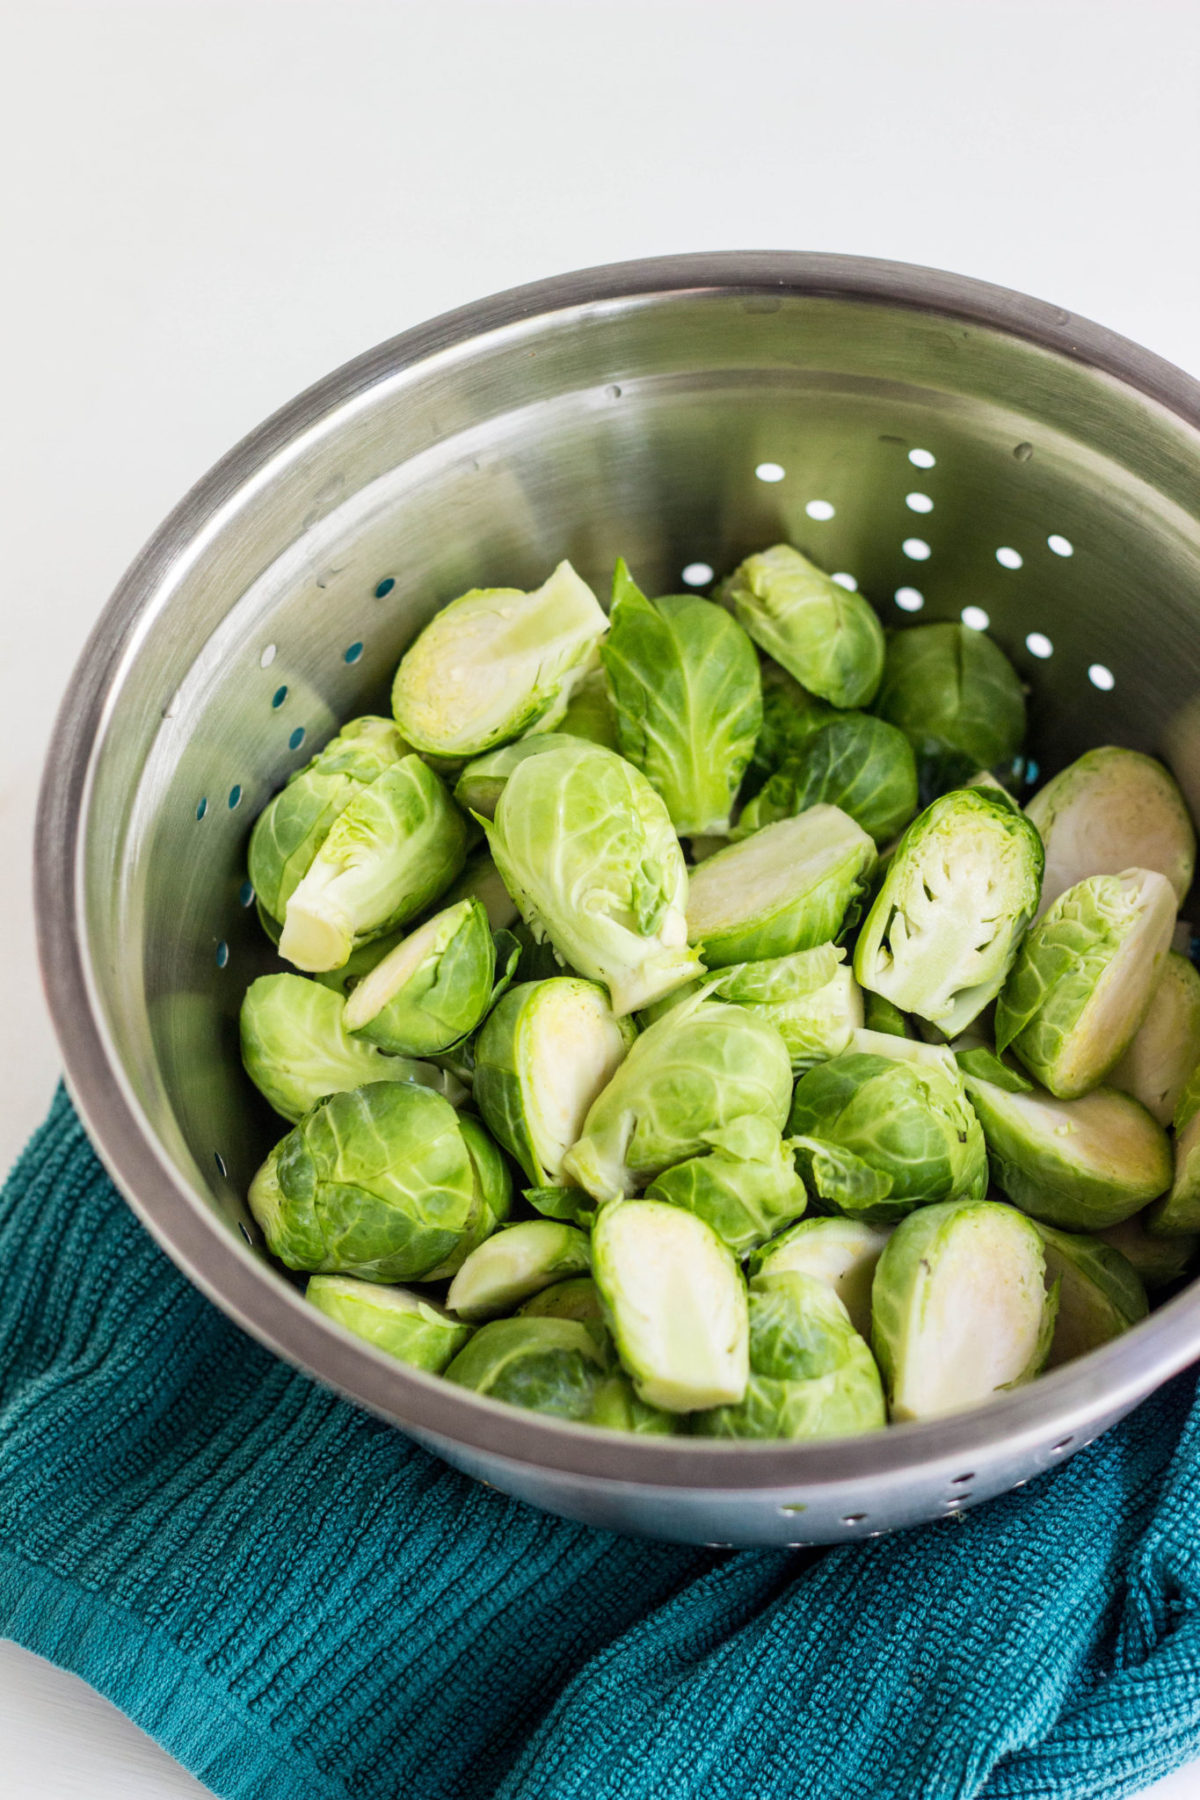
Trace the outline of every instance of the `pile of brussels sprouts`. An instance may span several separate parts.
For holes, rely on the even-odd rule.
[[[970,1407],[1125,1332],[1186,1271],[1200,1232],[1200,975],[1172,946],[1193,870],[1195,835],[1177,786],[1160,762],[1117,746],[1092,749],[1021,805],[1024,690],[997,645],[951,622],[885,634],[872,608],[786,545],[746,559],[714,598],[647,598],[618,562],[610,616],[565,561],[537,591],[473,590],[439,611],[406,653],[394,678],[393,716],[354,719],[275,795],[254,826],[248,864],[261,918],[289,969],[254,981],[241,1008],[242,1055],[251,1080],[292,1127],[255,1176],[248,1200],[271,1253],[308,1279],[308,1301],[384,1352],[493,1399],[609,1430],[797,1440],[844,1435]]]

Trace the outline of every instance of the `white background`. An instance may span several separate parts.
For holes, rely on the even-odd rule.
[[[589,263],[673,251],[755,246],[850,251],[940,265],[1024,289],[1104,321],[1200,373],[1200,12],[1190,0],[821,0],[484,1],[477,4],[280,0],[130,4],[0,0],[0,358],[0,842],[0,931],[6,979],[0,1017],[0,1162],[7,1163],[46,1107],[57,1062],[36,979],[27,868],[35,790],[55,708],[90,625],[125,564],[179,494],[246,429],[334,364],[422,318],[505,286]],[[0,1645],[0,1784],[7,1800],[137,1800],[203,1791],[81,1683]],[[1156,1800],[1200,1796],[1200,1768],[1155,1788]]]

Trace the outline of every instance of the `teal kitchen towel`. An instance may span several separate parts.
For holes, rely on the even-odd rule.
[[[974,1512],[902,1534],[832,1550],[722,1553],[618,1538],[546,1516],[471,1482],[264,1352],[199,1295],[157,1249],[110,1185],[62,1094],[0,1200],[0,1632],[85,1677],[221,1795],[236,1800],[931,1800],[1126,1795],[1200,1752],[1200,1426],[1192,1377],[1180,1378],[1060,1470]]]

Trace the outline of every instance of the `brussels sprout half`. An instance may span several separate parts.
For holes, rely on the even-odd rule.
[[[849,816],[880,845],[888,843],[910,822],[918,808],[917,772],[913,750],[904,732],[880,719],[860,712],[840,716],[814,731],[798,752],[782,763],[740,813],[734,837],[745,837],[769,823],[793,816],[818,803],[831,803]]]
[[[1148,1302],[1143,1284],[1135,1269],[1118,1250],[1090,1235],[1067,1233],[1042,1225],[1041,1230],[1048,1278],[1058,1283],[1058,1303],[1050,1349],[1045,1366],[1049,1370],[1076,1358],[1123,1334],[1148,1314]]]
[[[1132,868],[1121,874],[1089,877],[1062,893],[1027,935],[999,997],[995,1022],[996,1047],[1001,1053],[1010,1046],[1031,1074],[1051,1093],[1063,1099],[1079,1096],[1094,1088],[1128,1048],[1142,1022],[1162,973],[1175,923],[1175,896],[1168,880],[1155,872]]]
[[[1042,860],[1041,840],[1029,821],[983,789],[958,789],[933,802],[909,827],[896,850],[857,943],[854,966],[859,984],[935,1026],[947,1037],[957,1036],[998,993],[1016,955],[1022,935],[1037,909]]]
[[[513,770],[529,757],[577,744],[578,737],[562,732],[547,732],[533,735],[504,745],[468,762],[460,773],[454,789],[454,798],[463,809],[489,821],[493,819],[501,795]]]
[[[852,903],[863,890],[875,864],[875,848],[869,836],[837,807],[816,804],[801,815],[766,826],[749,837],[713,855],[692,871],[687,907],[687,934],[712,969],[750,960],[778,958],[837,938]]]
[[[515,1223],[489,1237],[468,1255],[454,1277],[447,1296],[448,1307],[460,1317],[472,1321],[507,1313],[534,1293],[566,1277],[587,1271],[591,1258],[588,1236],[569,1225],[543,1219]]]
[[[1173,1165],[1169,1189],[1145,1214],[1146,1228],[1152,1235],[1170,1237],[1200,1232],[1200,1113],[1196,1113],[1177,1134],[1173,1146]]]
[[[899,1224],[880,1257],[873,1284],[873,1345],[887,1388],[894,1421],[933,1419],[980,1404],[1001,1391],[1025,1384],[1041,1371],[1049,1351],[1057,1306],[1057,1291],[1046,1289],[1043,1243],[1037,1227],[1013,1207],[982,1200],[947,1202],[923,1208]]]
[[[1200,1232],[1169,1237],[1155,1237],[1148,1232],[1142,1216],[1136,1215],[1114,1226],[1105,1228],[1094,1235],[1122,1255],[1132,1266],[1147,1289],[1153,1291],[1167,1287],[1183,1279],[1193,1263],[1200,1245]]]
[[[649,1404],[640,1399],[630,1378],[618,1369],[613,1371],[597,1386],[591,1411],[585,1422],[598,1428],[655,1436],[674,1435],[680,1428],[679,1416]]]
[[[519,1317],[493,1320],[481,1326],[445,1370],[445,1379],[497,1401],[575,1421],[586,1421],[593,1412],[597,1391],[609,1373],[607,1360],[587,1327],[563,1318]]]
[[[1196,843],[1194,830],[1179,788],[1162,764],[1147,756],[1113,745],[1088,751],[1053,778],[1029,801],[1025,811],[1042,836],[1047,857],[1041,897],[1044,909],[1084,877],[1139,868],[1157,871],[1168,879],[1181,903],[1192,882]]]
[[[906,733],[916,753],[926,799],[968,780],[972,775],[1010,762],[1021,746],[1025,731],[1025,702],[1020,680],[1005,655],[990,638],[961,624],[942,623],[909,628],[890,637],[886,661],[874,711]]]
[[[869,1224],[857,1219],[829,1216],[802,1219],[754,1252],[748,1266],[752,1281],[792,1270],[827,1284],[843,1305],[855,1329],[868,1342],[871,1334],[871,1292],[876,1266],[892,1231],[890,1227]]]
[[[471,1337],[474,1328],[451,1316],[445,1309],[403,1288],[385,1286],[346,1275],[311,1275],[306,1288],[306,1299],[319,1311],[380,1350],[412,1366],[440,1374]]]
[[[1110,1084],[1132,1095],[1164,1126],[1171,1124],[1189,1077],[1200,1064],[1200,974],[1186,958],[1173,952],[1168,955],[1141,1026],[1108,1076]]]
[[[872,608],[861,595],[844,589],[794,548],[783,543],[746,559],[722,587],[721,597],[750,636],[808,691],[842,709],[869,705],[878,687],[884,664],[884,632]]]
[[[472,590],[438,611],[407,651],[398,666],[392,693],[393,712],[406,738],[417,750],[450,759],[474,757],[533,730],[551,730],[565,710],[572,688],[586,670],[608,622],[591,589],[564,560],[538,590],[528,593],[513,589]]]
[[[646,1198],[675,1204],[705,1220],[736,1255],[743,1256],[805,1211],[808,1194],[778,1130],[761,1117],[749,1117],[708,1135],[714,1146],[708,1153],[685,1160],[661,1173],[646,1190]]]
[[[830,943],[781,957],[730,965],[706,979],[698,978],[645,1010],[641,1018],[650,1024],[703,987],[710,998],[745,1007],[777,1028],[786,1045],[795,1073],[843,1052],[863,1022],[863,996],[849,968],[842,965],[846,951]]]
[[[365,976],[346,1002],[346,1029],[394,1053],[429,1056],[445,1051],[475,1030],[494,1000],[495,948],[485,909],[477,899],[464,899],[425,922]],[[500,992],[516,964],[518,952],[515,942],[500,985]]]

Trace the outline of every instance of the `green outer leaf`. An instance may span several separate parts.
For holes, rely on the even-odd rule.
[[[473,1327],[451,1317],[443,1308],[405,1289],[364,1282],[354,1277],[320,1274],[309,1277],[305,1296],[314,1307],[352,1333],[408,1365],[439,1374],[472,1337]]]
[[[472,1164],[473,1186],[472,1210],[457,1244],[447,1257],[419,1278],[427,1282],[448,1280],[456,1274],[468,1256],[508,1219],[512,1206],[512,1178],[504,1157],[481,1123],[471,1113],[459,1112],[459,1127]]]
[[[843,709],[868,705],[878,688],[884,664],[884,632],[872,608],[859,594],[847,591],[791,546],[780,544],[744,560],[724,590],[736,618],[754,640],[810,692]]]
[[[1182,795],[1168,771],[1153,758],[1117,746],[1102,746],[1088,751],[1049,781],[1029,802],[1026,811],[1044,839],[1047,860],[1042,903],[1049,906],[1058,895],[1086,876],[1138,867],[1159,871],[1170,881],[1181,904],[1193,881],[1196,843],[1195,832]]]
[[[592,1410],[587,1422],[594,1427],[643,1435],[674,1435],[680,1428],[679,1416],[647,1404],[639,1398],[632,1382],[624,1372],[618,1369],[613,1371],[597,1388]]]
[[[1200,1111],[1200,1064],[1199,1062],[1185,1082],[1174,1111],[1172,1122],[1174,1130],[1178,1133],[1183,1132]]]
[[[527,1297],[559,1280],[588,1270],[592,1259],[587,1235],[566,1224],[545,1219],[515,1223],[492,1235],[469,1254],[454,1277],[447,1298],[447,1306],[460,1317],[473,1321],[510,1312]]]
[[[1149,1306],[1142,1279],[1122,1254],[1093,1236],[1059,1231],[1040,1224],[1048,1276],[1059,1283],[1059,1302],[1046,1369],[1050,1369],[1081,1356],[1124,1333],[1148,1314]]]
[[[740,814],[734,836],[745,837],[767,824],[797,814],[820,802],[835,805],[858,823],[880,846],[889,842],[911,821],[918,807],[917,771],[913,750],[906,736],[897,728],[867,714],[851,713],[836,717],[808,737],[799,752],[781,764]]]
[[[882,1035],[892,1035],[900,1038],[911,1039],[916,1037],[916,1032],[905,1014],[890,1001],[877,993],[863,992],[864,1017],[863,1024],[866,1029]]]
[[[1147,1209],[1145,1220],[1146,1228],[1152,1235],[1168,1237],[1187,1235],[1200,1231],[1200,1113],[1196,1113],[1177,1135],[1174,1142],[1172,1179],[1168,1192]]]
[[[1123,1056],[1110,1071],[1108,1082],[1138,1099],[1164,1127],[1171,1124],[1200,1061],[1200,974],[1186,957],[1169,952],[1142,1024]],[[1195,1096],[1190,1102],[1193,1112],[1200,1103],[1200,1083],[1196,1083]]]
[[[592,1276],[581,1274],[562,1279],[530,1296],[518,1309],[519,1316],[565,1318],[598,1328],[597,1343],[615,1358],[604,1322],[603,1310],[598,1290]]]
[[[597,1208],[597,1202],[582,1189],[558,1185],[524,1188],[523,1197],[529,1206],[543,1217],[564,1222],[586,1230],[594,1224]]]
[[[465,898],[478,898],[485,908],[493,931],[512,928],[520,919],[519,910],[509,894],[487,848],[475,850],[468,858],[462,872],[441,897],[442,906],[449,906]]]
[[[600,745],[615,752],[618,748],[616,719],[603,665],[588,671],[574,687],[566,709],[557,727],[559,733],[571,735]]]
[[[800,1072],[847,1049],[863,1020],[863,996],[849,968],[841,965],[846,952],[831,942],[781,957],[730,965],[706,979],[699,978],[653,1004],[640,1015],[643,1025],[652,1023],[704,987],[711,998],[742,1005],[778,1029],[788,1050],[794,1072]]]
[[[808,1196],[792,1157],[776,1131],[771,1131],[772,1149],[770,1156],[743,1157],[719,1148],[684,1161],[661,1173],[646,1191],[646,1198],[675,1204],[705,1220],[735,1254],[742,1257],[804,1212]]]
[[[446,1051],[475,1030],[491,1004],[495,971],[495,947],[486,912],[478,899],[466,899],[434,916],[393,951],[356,989],[347,1005],[347,1023],[353,1032],[394,1053],[429,1056]],[[418,943],[423,953],[414,964]]]
[[[876,1168],[842,1146],[806,1136],[793,1136],[789,1141],[808,1183],[818,1197],[845,1215],[865,1221],[887,1221],[902,1216],[908,1206],[890,1199],[895,1183],[892,1173]]]
[[[1009,1092],[1028,1093],[1033,1091],[1034,1085],[1026,1076],[1003,1061],[985,1046],[977,1046],[970,1049],[954,1052],[956,1063],[964,1076],[971,1075]]]
[[[1154,1237],[1147,1231],[1143,1217],[1136,1215],[1096,1234],[1101,1240],[1120,1253],[1132,1265],[1147,1289],[1155,1291],[1181,1281],[1188,1272],[1200,1247],[1200,1232],[1169,1237]]]
[[[1025,701],[1019,677],[999,647],[986,635],[953,622],[909,628],[890,636],[882,679],[874,711],[908,736],[934,792],[965,782],[978,771],[1009,763],[1020,748],[1025,734]]]
[[[587,1421],[595,1404],[596,1393],[607,1372],[605,1361],[587,1327],[567,1319],[518,1317],[494,1320],[483,1325],[445,1371],[446,1379],[497,1401],[577,1421]]]
[[[871,1288],[877,1263],[890,1234],[890,1227],[874,1225],[855,1219],[829,1216],[803,1218],[750,1255],[748,1270],[753,1285],[759,1277],[794,1270],[827,1283],[844,1305],[855,1329],[868,1341],[871,1329]]]
[[[821,726],[838,715],[837,709],[805,691],[786,670],[765,657],[761,667],[763,720],[747,774],[746,789],[752,793],[791,757],[797,754]]]
[[[649,601],[634,584],[623,561],[617,561],[609,633],[600,653],[615,706],[619,752],[644,774],[664,800],[676,832],[683,837],[727,832],[733,803],[762,722],[761,681],[754,645],[729,613],[711,601],[693,595]]]

